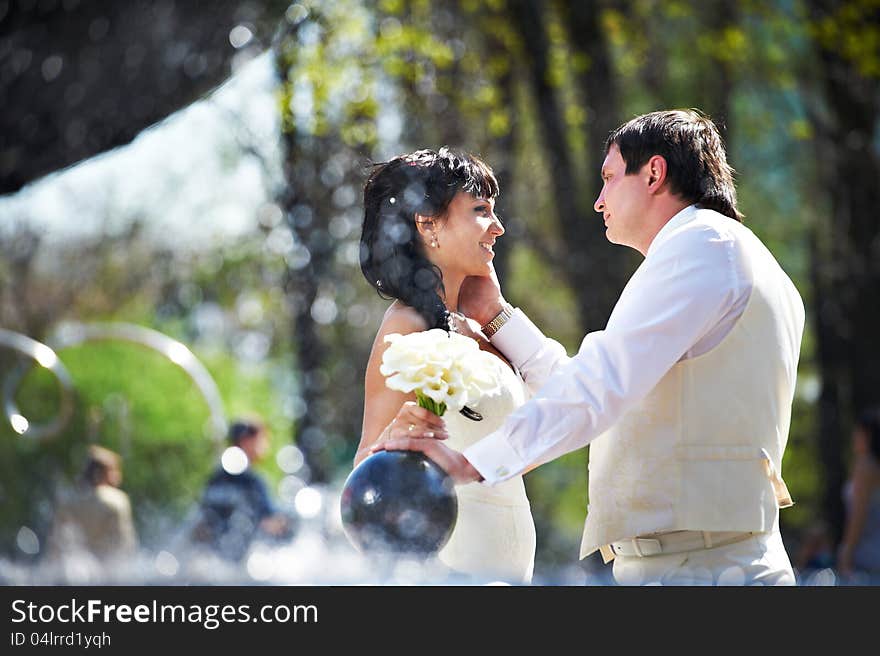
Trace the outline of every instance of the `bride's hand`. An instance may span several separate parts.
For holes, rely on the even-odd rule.
[[[443,440],[447,439],[448,435],[443,419],[425,408],[420,407],[416,402],[406,401],[401,407],[394,419],[390,422],[377,441],[377,443],[384,440],[407,437],[416,438],[425,438]]]
[[[460,288],[458,300],[458,311],[484,325],[493,319],[502,311],[505,300],[502,294],[500,284],[493,265],[489,276],[469,276],[465,278]]]
[[[448,447],[443,443],[432,440],[413,439],[408,437],[402,437],[378,442],[371,447],[370,452],[374,453],[384,450],[408,450],[422,452],[450,475],[456,485],[460,485],[482,480],[482,476],[470,463],[463,454]]]

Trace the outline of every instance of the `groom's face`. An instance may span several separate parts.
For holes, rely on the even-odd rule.
[[[612,243],[629,246],[635,248],[641,244],[641,236],[644,231],[645,204],[648,199],[647,189],[640,173],[626,175],[626,164],[617,146],[611,145],[602,166],[601,173],[603,185],[593,209],[602,214],[606,229],[606,237]]]

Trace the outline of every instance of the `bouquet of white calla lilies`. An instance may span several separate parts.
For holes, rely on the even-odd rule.
[[[391,389],[407,393],[415,392],[419,405],[430,410],[441,417],[447,409],[459,411],[466,406],[477,403],[482,397],[497,394],[500,390],[501,364],[497,357],[481,349],[475,340],[453,332],[448,333],[440,328],[404,335],[390,334],[385,337],[385,342],[390,343],[383,355],[380,371],[386,378],[386,385]]]

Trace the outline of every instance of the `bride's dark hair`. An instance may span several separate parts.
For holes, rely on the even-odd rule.
[[[444,289],[441,271],[428,260],[415,221],[415,215],[442,218],[451,201],[460,190],[485,198],[493,198],[498,195],[499,187],[492,169],[478,157],[442,147],[439,151],[424,149],[396,157],[386,162],[375,164],[364,188],[364,215],[360,245],[361,269],[368,282],[385,299],[397,299],[419,312],[430,328],[448,329],[448,313],[439,292]]]

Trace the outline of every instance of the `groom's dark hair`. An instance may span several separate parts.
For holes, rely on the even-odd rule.
[[[626,174],[637,173],[653,155],[661,155],[667,163],[667,180],[673,193],[688,201],[716,211],[738,221],[744,217],[738,210],[733,168],[728,164],[723,141],[713,121],[697,109],[681,109],[648,113],[632,119],[612,132],[605,143],[605,153],[613,144],[617,146],[626,164]]]

